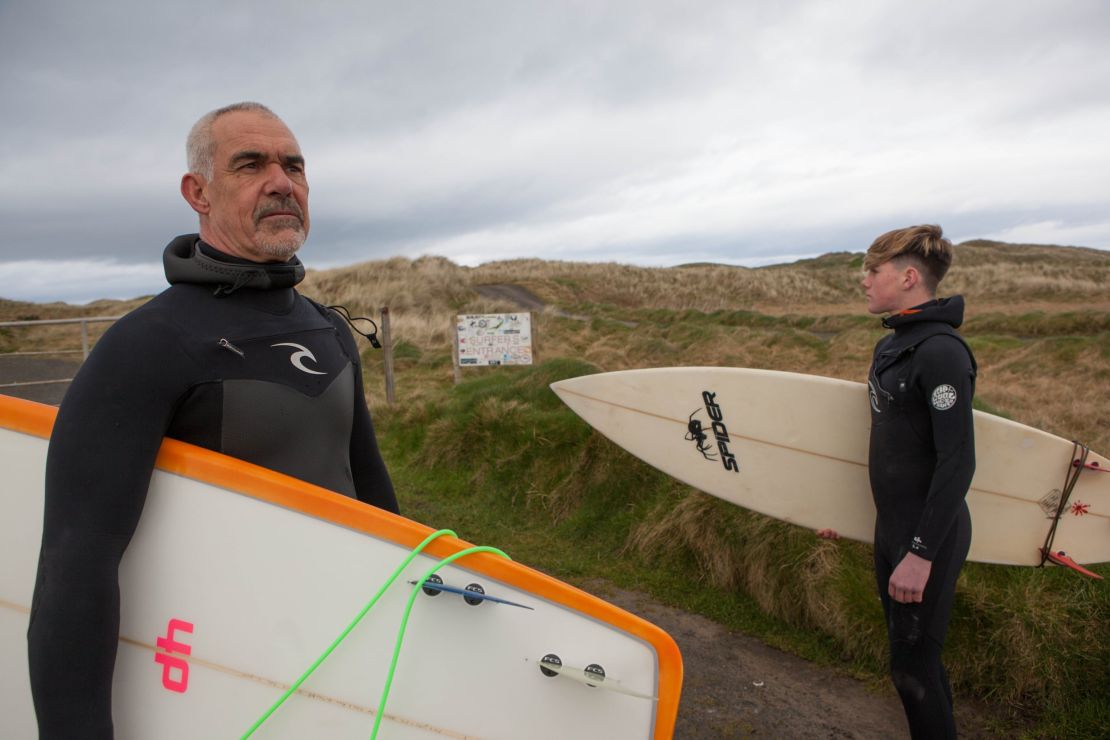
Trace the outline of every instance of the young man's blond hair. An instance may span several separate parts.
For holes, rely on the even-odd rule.
[[[868,271],[886,262],[893,260],[910,262],[919,269],[928,292],[935,295],[937,286],[947,272],[953,260],[953,247],[950,241],[943,236],[942,228],[937,225],[919,225],[890,231],[879,236],[868,249],[863,264],[864,270]]]

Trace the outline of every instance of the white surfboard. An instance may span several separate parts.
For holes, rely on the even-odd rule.
[[[754,369],[689,367],[636,370],[584,376],[552,383],[552,388],[566,404],[601,433],[642,460],[696,488],[746,508],[809,528],[831,528],[852,539],[872,542],[875,516],[867,470],[870,411],[865,384],[809,375]],[[972,561],[1036,566],[1069,470],[1073,470],[1073,443],[1036,429],[986,413],[975,412],[977,470],[967,499],[973,522]],[[1058,523],[1053,547],[1080,563],[1110,562],[1110,473],[1107,458],[1091,453]]]
[[[418,544],[433,532],[427,527],[271,471],[169,439],[163,445],[139,528],[121,566],[122,621],[113,695],[117,738],[240,738],[338,636]],[[669,738],[673,732],[682,680],[681,658],[673,640],[656,626],[557,580],[489,552],[463,556],[437,572],[446,584],[463,589],[473,584],[509,604],[432,590],[416,594],[380,729],[381,738]],[[26,633],[41,531],[44,459],[55,409],[0,395],[0,563],[0,738],[34,738],[35,725],[26,667]],[[404,610],[417,581],[438,562],[470,546],[444,535],[418,555],[326,661],[251,736],[258,738],[369,738]],[[541,670],[540,663],[549,654],[572,666],[599,665],[619,691],[605,690]]]

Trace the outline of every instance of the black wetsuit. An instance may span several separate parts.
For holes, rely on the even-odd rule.
[[[158,448],[165,435],[245,459],[396,512],[397,505],[390,478],[380,455],[364,397],[358,351],[347,325],[333,312],[303,297],[293,287],[305,274],[299,260],[265,266],[228,257],[188,234],[169,243],[163,256],[170,288],[114,324],[96,345],[62,401],[47,456],[44,531],[28,636],[31,681],[41,738],[112,738],[111,689],[119,626],[118,564],[138,524]]]
[[[931,302],[887,318],[883,325],[895,330],[876,345],[869,380],[872,417],[869,458],[870,481],[877,510],[874,551],[877,585],[886,615],[891,649],[891,674],[904,705],[913,738],[955,737],[951,691],[940,659],[957,578],[970,546],[971,522],[965,499],[975,468],[972,404],[977,367],[969,347],[953,330],[962,323],[964,303],[961,296]],[[889,577],[908,551],[933,562],[921,604],[901,604],[888,596]]]

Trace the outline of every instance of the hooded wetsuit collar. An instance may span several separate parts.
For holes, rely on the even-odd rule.
[[[198,234],[188,234],[177,237],[168,244],[163,255],[165,273],[169,284],[190,283],[216,286],[216,294],[227,294],[244,287],[265,290],[290,288],[301,282],[305,273],[303,265],[296,256],[283,263],[257,263],[239,259],[221,252],[201,241]]]
[[[964,300],[962,296],[958,295],[948,298],[936,299],[892,315],[883,319],[882,323],[885,328],[892,329],[899,333],[917,324],[928,322],[939,322],[957,328],[962,324],[964,315]]]
[[[933,336],[945,334],[953,337],[965,345],[971,358],[973,373],[976,366],[973,354],[963,339],[954,330],[962,324],[964,312],[964,301],[962,295],[949,298],[931,301],[893,315],[883,320],[883,326],[895,330],[877,343],[872,369],[872,382],[877,382],[876,377],[906,352],[912,352],[923,342]]]

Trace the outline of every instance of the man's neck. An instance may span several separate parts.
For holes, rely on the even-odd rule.
[[[240,257],[214,246],[206,241],[202,237],[198,243],[198,247],[203,254],[213,259],[232,264],[252,265],[261,264],[248,259]]]
[[[895,315],[917,308],[921,307],[936,300],[936,295],[923,291],[913,291],[905,296],[904,300],[900,301],[899,306],[896,310],[891,311],[891,315]]]

